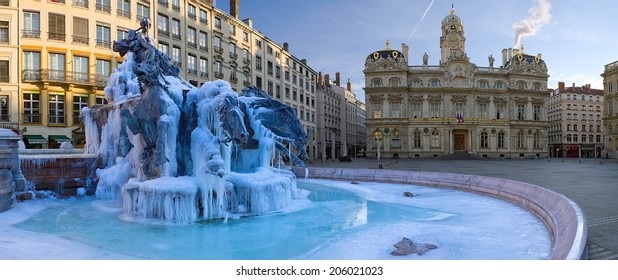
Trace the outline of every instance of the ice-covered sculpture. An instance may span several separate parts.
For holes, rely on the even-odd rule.
[[[86,130],[86,152],[100,154],[104,167],[96,171],[99,178],[96,194],[99,199],[123,199],[124,216],[162,219],[178,222],[225,217],[231,214],[258,214],[278,210],[287,206],[296,195],[296,184],[292,172],[272,167],[281,153],[291,157],[291,161],[301,166],[306,155],[304,147],[307,137],[295,113],[290,107],[272,99],[260,89],[254,87],[246,88],[240,95],[234,92],[227,82],[220,80],[203,84],[200,88],[194,87],[178,76],[179,68],[169,64],[169,57],[155,48],[147,33],[151,23],[146,18],[138,30],[130,30],[128,38],[114,42],[114,50],[125,56],[125,61],[111,74],[105,93],[109,104],[83,109],[82,114]],[[286,146],[299,150],[299,156],[293,155]]]

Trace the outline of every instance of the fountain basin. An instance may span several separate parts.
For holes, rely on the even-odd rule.
[[[446,173],[390,170],[330,168],[308,168],[308,178],[314,178],[344,181],[364,181],[415,184],[420,185],[466,191],[497,198],[517,205],[529,211],[538,217],[546,226],[551,236],[552,244],[550,259],[567,259],[572,260],[587,259],[587,223],[582,211],[578,205],[563,195],[532,184],[505,179],[481,176]],[[295,168],[294,172],[298,177],[305,176],[306,172],[305,168]]]

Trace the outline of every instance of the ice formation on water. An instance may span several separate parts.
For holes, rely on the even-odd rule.
[[[149,23],[146,19],[137,31],[131,30],[127,39],[114,42],[114,50],[126,56],[124,62],[113,72],[105,89],[107,105],[83,109],[82,114],[86,129],[86,152],[100,154],[104,167],[96,171],[99,178],[96,194],[100,199],[122,199],[124,215],[161,219],[178,222],[227,217],[229,213],[258,214],[285,208],[296,195],[296,184],[292,173],[272,167],[279,152],[289,156],[296,164],[303,165],[304,147],[307,137],[294,112],[290,107],[272,99],[258,88],[247,88],[240,94],[235,93],[227,82],[220,80],[203,84],[200,88],[194,87],[178,76],[179,68],[169,64],[169,57],[155,49],[147,33]],[[286,145],[300,151],[299,157],[290,153]]]

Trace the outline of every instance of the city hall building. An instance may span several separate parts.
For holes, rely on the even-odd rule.
[[[503,49],[502,54],[502,63],[494,66],[494,58],[489,55],[487,67],[480,67],[470,61],[465,50],[466,42],[463,21],[452,11],[441,23],[442,34],[440,38],[441,58],[439,65],[428,65],[428,55],[424,55],[422,65],[408,65],[409,46],[402,44],[402,51],[391,49],[387,40],[385,49],[370,53],[365,62],[365,73],[367,152],[368,157],[397,158],[461,157],[514,158],[548,158],[548,125],[544,105],[548,96],[547,81],[549,77],[547,67],[540,55],[527,55],[523,49]]]

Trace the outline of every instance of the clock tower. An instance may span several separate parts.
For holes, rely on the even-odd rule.
[[[443,19],[442,24],[442,36],[440,37],[441,59],[442,64],[445,64],[449,59],[462,58],[466,57],[465,52],[465,40],[463,27],[463,23],[459,16],[455,15],[454,10],[452,10],[450,14]]]

